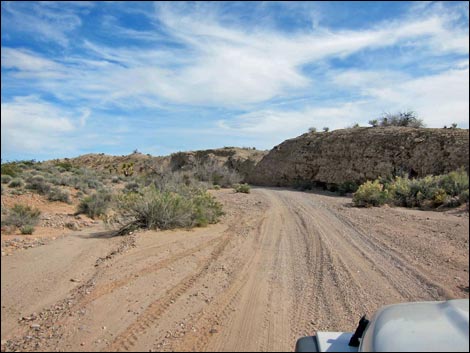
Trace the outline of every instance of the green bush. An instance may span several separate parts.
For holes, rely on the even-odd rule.
[[[141,189],[139,193],[125,193],[120,195],[117,199],[117,206],[120,223],[126,225],[121,230],[130,228],[163,229],[169,229],[183,227],[189,228],[196,226],[203,226],[210,223],[215,223],[222,214],[222,209],[220,204],[209,194],[205,190],[186,189],[184,192],[178,193],[170,191],[160,191],[153,185]]]
[[[30,225],[25,225],[20,228],[20,230],[21,234],[25,235],[29,235],[33,233],[35,229],[34,226]]]
[[[235,192],[238,193],[250,193],[251,188],[248,184],[244,183],[246,184],[236,184],[234,187]]]
[[[59,168],[64,170],[65,171],[71,171],[73,169],[73,165],[69,162],[65,161],[63,162],[59,162],[54,165]]]
[[[71,203],[70,197],[70,193],[66,190],[61,189],[57,187],[54,187],[48,192],[47,197],[48,195],[48,200],[53,201],[59,201],[67,203]]]
[[[216,199],[208,193],[200,190],[195,193],[192,200],[193,204],[193,212],[194,224],[197,226],[204,226],[208,224],[212,224],[217,222],[220,216],[223,215],[222,207],[220,203],[216,201]]]
[[[388,191],[388,201],[398,206],[427,208],[446,207],[455,207],[468,201],[468,188],[469,182],[468,175],[462,167],[461,169],[442,175],[435,176],[429,175],[422,178],[411,179],[407,177],[396,176],[394,179],[386,179],[380,178],[375,181],[378,185],[373,186],[378,189],[381,184],[384,191]],[[369,183],[366,188],[372,188]]]
[[[445,192],[451,196],[456,196],[460,195],[464,191],[469,189],[469,178],[464,168],[461,168],[457,170],[441,176],[439,180],[439,186],[445,190]]]
[[[2,175],[1,178],[1,183],[4,184],[8,184],[12,179],[13,178],[9,175]]]
[[[24,186],[24,183],[22,179],[20,178],[15,178],[10,182],[8,186],[11,188],[19,188]]]
[[[459,195],[459,201],[462,203],[460,204],[467,203],[469,202],[469,189],[465,190]]]
[[[101,190],[89,196],[87,196],[82,200],[80,202],[77,208],[77,214],[85,214],[94,219],[96,217],[105,214],[111,202],[111,195],[108,191]]]
[[[22,173],[22,171],[17,165],[17,163],[13,162],[9,162],[11,163],[7,163],[1,164],[1,175],[8,175],[12,177],[16,177],[18,175]]]
[[[388,201],[389,195],[388,191],[384,189],[383,185],[378,182],[380,181],[376,180],[372,182],[368,181],[360,186],[353,196],[353,203],[355,206],[362,207],[378,206],[382,205]]]
[[[22,227],[28,225],[33,226],[37,224],[39,220],[40,212],[38,209],[18,204],[15,204],[13,208],[9,210],[8,214],[4,222],[5,225],[12,225],[18,227]]]

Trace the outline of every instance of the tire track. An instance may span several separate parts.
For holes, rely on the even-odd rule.
[[[136,320],[117,336],[109,347],[109,350],[116,351],[121,349],[130,350],[136,343],[140,335],[146,332],[173,303],[188,290],[192,287],[196,280],[206,273],[211,262],[216,261],[231,239],[226,233],[219,242],[207,260],[203,261],[195,273],[187,276],[178,284],[168,291],[163,297],[159,298],[150,304],[136,319]]]
[[[186,250],[166,259],[160,261],[131,274],[110,283],[96,287],[85,297],[82,300],[79,304],[82,305],[87,305],[105,295],[108,295],[120,288],[127,285],[141,277],[146,276],[168,267],[174,263],[205,249],[220,241],[220,238],[216,238],[190,249]]]

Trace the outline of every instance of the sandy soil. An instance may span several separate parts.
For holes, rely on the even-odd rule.
[[[2,350],[73,351],[292,351],[298,337],[311,334],[318,330],[353,331],[362,313],[372,314],[383,305],[406,301],[437,300],[469,297],[468,213],[460,211],[432,212],[389,207],[361,209],[351,207],[351,199],[324,193],[309,193],[283,189],[257,188],[250,194],[236,194],[229,190],[215,192],[227,212],[221,223],[204,228],[161,232],[145,231],[123,237],[109,237],[99,225],[2,258],[1,299],[2,326],[1,330]]]

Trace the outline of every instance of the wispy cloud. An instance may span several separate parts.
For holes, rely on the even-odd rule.
[[[132,126],[138,116],[152,117],[155,130],[162,128],[162,119],[171,112],[185,113],[188,122],[202,116],[220,132],[233,139],[232,145],[246,136],[257,136],[263,148],[305,131],[309,126],[339,128],[357,122],[364,123],[382,112],[409,108],[417,111],[430,127],[456,122],[468,127],[468,4],[420,3],[399,4],[401,11],[358,27],[345,23],[340,26],[327,25],[336,14],[327,12],[318,4],[250,3],[115,3],[4,3],[2,7],[2,111],[23,121],[28,120],[20,114],[31,114],[38,121],[57,122],[60,117],[72,124],[73,130],[59,132],[79,136],[89,122],[107,124],[112,114],[125,118],[124,126]],[[42,116],[45,107],[55,113]],[[34,124],[25,130],[38,131]],[[115,137],[109,128],[108,139]]]
[[[8,29],[10,33],[13,30],[18,33],[26,34],[45,42],[54,42],[62,46],[67,46],[69,42],[68,34],[80,26],[82,22],[79,13],[93,6],[90,2],[77,5],[72,2],[63,2],[59,3],[53,2],[21,2],[23,1],[13,2],[2,2],[2,29]]]

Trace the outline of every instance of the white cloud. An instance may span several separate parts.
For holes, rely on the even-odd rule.
[[[223,119],[218,121],[216,130],[237,136],[254,138],[259,148],[269,148],[283,140],[297,136],[307,131],[309,127],[316,127],[319,131],[324,127],[329,127],[331,130],[345,128],[358,122],[362,126],[368,126],[368,121],[378,117],[382,114],[388,112],[392,113],[409,110],[414,110],[427,126],[437,128],[457,123],[459,127],[468,128],[469,106],[468,102],[469,90],[469,72],[468,68],[454,69],[438,74],[414,78],[401,74],[396,75],[392,72],[379,72],[354,70],[331,73],[330,80],[339,86],[360,92],[361,96],[349,102],[336,104],[330,101],[319,103],[315,106],[307,106],[303,108],[278,110],[272,109],[265,109],[239,115],[232,119]]]
[[[5,68],[13,68],[24,71],[53,71],[62,70],[61,65],[51,60],[44,58],[33,52],[25,49],[18,49],[6,47],[2,47],[1,52],[1,66]]]
[[[389,73],[352,70],[337,74],[333,78],[336,84],[345,87],[349,87],[358,91],[367,99],[371,101],[383,111],[395,112],[399,110],[406,110],[410,109],[416,111],[429,127],[440,127],[456,122],[462,127],[468,127],[469,107],[469,74],[468,63],[466,68],[461,62],[457,62],[454,69],[449,70],[436,74],[414,78],[404,75]]]
[[[61,109],[34,96],[27,96],[25,97],[16,97],[12,102],[1,102],[1,121],[2,151],[4,147],[7,152],[18,151],[27,152],[50,151],[55,149],[62,150],[67,150],[74,147],[67,143],[67,137],[78,129],[74,118]]]

